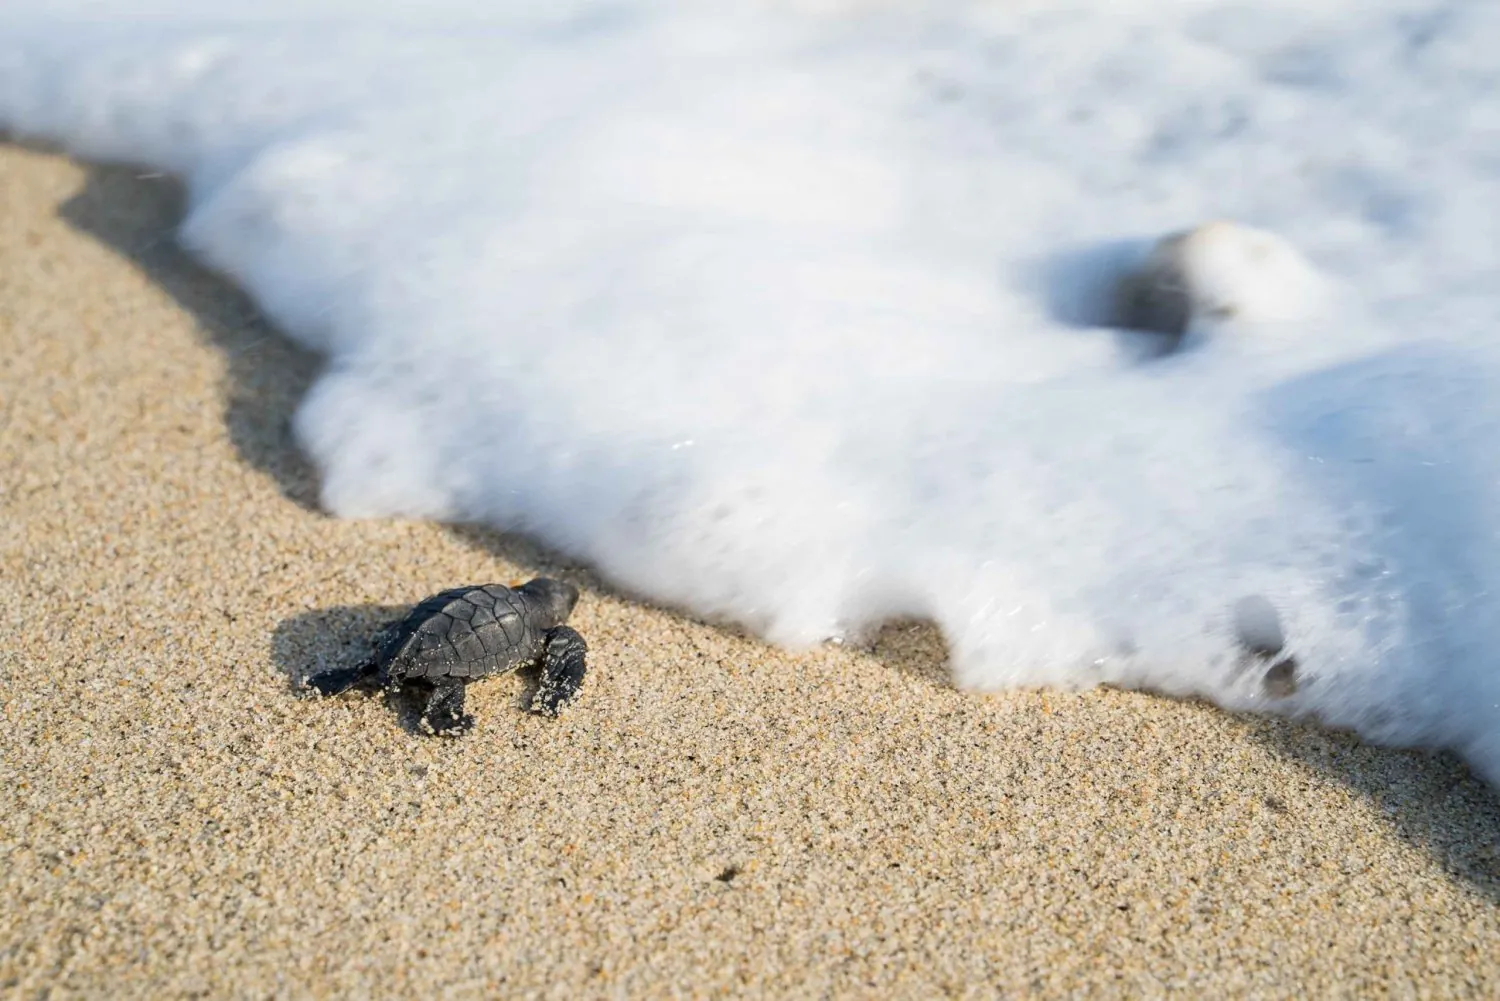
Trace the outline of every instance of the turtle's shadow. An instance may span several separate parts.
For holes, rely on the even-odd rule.
[[[299,694],[308,694],[307,682],[313,676],[328,671],[355,668],[367,662],[376,651],[376,640],[387,627],[399,621],[409,610],[409,606],[367,604],[333,606],[307,611],[283,620],[274,630],[270,646],[271,659],[286,677],[289,688]]]

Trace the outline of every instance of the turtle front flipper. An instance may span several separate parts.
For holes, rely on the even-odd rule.
[[[465,681],[457,678],[444,677],[432,679],[432,689],[424,704],[421,720],[423,727],[431,733],[440,736],[460,736],[472,729],[475,721],[473,716],[464,712],[465,692]]]
[[[577,695],[586,674],[585,660],[587,649],[584,639],[577,631],[565,626],[559,626],[549,631],[542,659],[541,675],[538,688],[531,702],[530,711],[535,714],[556,717]]]

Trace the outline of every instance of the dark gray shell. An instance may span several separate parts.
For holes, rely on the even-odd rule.
[[[444,591],[422,601],[394,628],[381,645],[375,661],[384,684],[391,685],[405,679],[453,677],[471,679],[506,673],[536,662],[543,650],[548,630],[557,624],[547,608],[532,595],[495,584],[462,587]]]

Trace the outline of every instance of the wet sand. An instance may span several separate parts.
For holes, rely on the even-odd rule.
[[[869,647],[781,653],[737,633],[643,605],[524,540],[475,529],[386,521],[336,522],[317,511],[315,477],[293,448],[287,421],[319,364],[281,339],[233,287],[193,266],[171,242],[182,196],[170,180],[0,146],[0,562],[0,703],[0,993],[16,997],[688,997],[718,995],[913,997],[1088,993],[1127,996],[1496,996],[1500,979],[1500,798],[1450,755],[1377,749],[1340,734],[1122,691],[963,694],[947,685],[940,640],[921,625],[892,625]],[[520,712],[526,678],[499,678],[470,691],[480,728],[460,742],[420,738],[380,698],[305,700],[293,688],[309,670],[357,661],[378,624],[430,592],[460,583],[523,580],[544,571],[585,589],[574,623],[590,640],[593,672],[574,711],[555,722]]]

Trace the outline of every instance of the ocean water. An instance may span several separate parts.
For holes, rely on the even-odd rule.
[[[1451,747],[1500,783],[1500,90],[1500,6],[1460,0],[828,3],[768,2],[512,4],[270,3],[234,15],[175,0],[11,4],[0,16],[0,125],[86,156],[180,173],[191,191],[184,246],[249,291],[286,334],[330,359],[296,417],[297,439],[322,472],[322,504],[338,515],[473,519],[534,534],[636,592],[797,645],[860,635],[891,616],[925,616],[941,626],[963,687],[1122,685],[1205,696],[1227,707],[1310,716],[1384,742]],[[1228,218],[1195,264],[1219,305],[1167,353],[1158,335],[1125,330],[1111,290],[1162,236]]]

